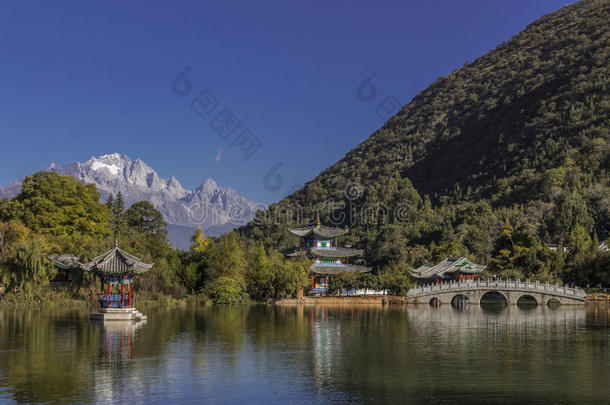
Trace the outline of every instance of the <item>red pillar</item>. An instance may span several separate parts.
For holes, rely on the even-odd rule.
[[[121,283],[121,308],[123,307],[124,303],[124,285],[122,281]]]
[[[311,284],[312,289],[314,288],[315,284],[314,280],[315,280],[314,276],[312,274],[311,278],[312,286]]]
[[[112,285],[109,281],[108,286],[108,294],[111,294],[111,285]]]
[[[129,286],[129,296],[128,301],[129,299],[129,307],[132,307],[132,291],[131,284],[132,286],[132,282],[130,279]]]

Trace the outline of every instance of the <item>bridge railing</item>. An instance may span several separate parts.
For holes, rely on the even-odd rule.
[[[582,297],[586,295],[582,289],[575,287],[564,286],[546,283],[540,283],[539,281],[502,279],[478,279],[476,280],[453,280],[421,286],[408,291],[407,296],[414,296],[449,290],[474,289],[487,288],[512,290],[529,290],[541,293],[549,293],[569,296]]]

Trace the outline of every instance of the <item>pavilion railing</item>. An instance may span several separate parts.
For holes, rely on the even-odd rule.
[[[129,298],[127,294],[118,294],[112,293],[110,294],[104,293],[102,294],[98,294],[98,302],[100,303],[100,307],[105,308],[114,308],[129,307]]]

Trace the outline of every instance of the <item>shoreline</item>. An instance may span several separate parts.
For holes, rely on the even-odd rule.
[[[395,296],[389,296],[328,296],[314,297],[292,298],[287,298],[274,301],[270,304],[281,306],[306,305],[352,305],[356,304],[361,305],[403,305],[407,304],[407,297]]]
[[[378,296],[307,296],[299,298],[270,299],[266,301],[245,301],[234,305],[273,305],[289,307],[294,306],[301,306],[334,305],[338,306],[365,305],[377,306],[396,305],[413,305],[414,303],[405,296],[380,295]],[[94,296],[88,297],[79,297],[66,292],[49,291],[28,296],[22,294],[4,293],[0,294],[0,305],[5,308],[25,307],[46,308],[61,306],[97,308]],[[163,294],[146,294],[135,301],[135,305],[143,307],[168,306],[185,306],[194,304],[203,306],[216,305],[202,295],[190,295],[186,297],[178,298]],[[584,305],[599,304],[610,305],[610,299],[598,299],[594,296],[588,296]]]

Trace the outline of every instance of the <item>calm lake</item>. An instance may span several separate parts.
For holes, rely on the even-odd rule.
[[[140,307],[148,317],[147,323],[100,324],[88,319],[88,311],[77,309],[33,310],[0,310],[0,403],[116,403],[139,404],[164,403],[442,403],[608,403],[610,396],[610,306],[601,304],[575,308],[466,307],[459,309],[448,306],[352,306],[304,307],[231,306],[172,308]]]

